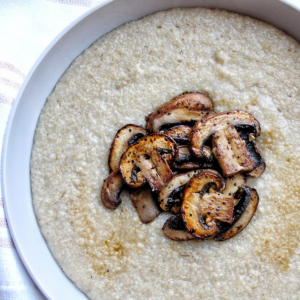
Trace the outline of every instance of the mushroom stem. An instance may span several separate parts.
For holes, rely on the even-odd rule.
[[[211,220],[211,221],[216,220],[232,224],[233,220],[233,215],[234,197],[225,195],[220,193],[207,193],[203,195],[203,196],[200,209],[202,213],[202,215],[207,217],[208,215]]]
[[[142,222],[146,224],[149,223],[155,219],[160,213],[161,212],[158,207],[153,197],[153,195],[150,189],[151,188],[140,188],[142,189],[131,190],[130,193],[131,199],[134,207],[135,207],[139,217],[141,221]]]
[[[237,131],[234,126],[230,125],[220,130],[216,130],[213,136],[213,153],[217,159],[223,172],[223,176],[226,177],[231,176],[237,173],[250,171],[254,169],[256,165],[255,164],[248,152],[244,141],[240,137]]]
[[[242,193],[242,197],[238,204],[235,206],[234,211],[233,222],[231,225],[223,223],[219,227],[220,230],[218,234],[214,239],[218,241],[223,241],[229,239],[233,237],[239,233],[248,225],[256,211],[259,200],[259,197],[256,190],[246,185],[241,188]]]
[[[157,163],[159,162],[155,159],[154,159],[154,165],[153,167],[153,162],[149,159],[146,158],[142,155],[138,157],[137,167],[138,166],[139,167],[146,180],[147,180],[153,191],[157,191],[161,190],[168,181],[172,178],[173,174],[167,162],[161,157],[159,164],[158,164],[159,168],[157,169],[154,167],[158,165],[155,162]],[[156,155],[152,155],[155,158]]]

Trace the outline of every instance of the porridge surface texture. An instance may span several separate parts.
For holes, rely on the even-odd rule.
[[[254,299],[291,299],[300,299],[300,233],[300,46],[295,40],[272,26],[248,17],[223,11],[195,8],[164,11],[124,25],[102,37],[74,61],[58,83],[42,111],[36,131],[31,162],[31,179],[34,209],[43,235],[54,257],[68,277],[91,299]],[[118,129],[129,123],[145,126],[144,117],[183,91],[200,91],[210,96],[217,112],[233,109],[247,110],[261,122],[262,133],[258,141],[266,159],[267,169],[260,178],[248,180],[248,184],[258,190],[260,201],[256,214],[246,229],[233,239],[223,242],[193,240],[185,242],[176,242],[165,237],[161,228],[170,214],[164,213],[147,226],[141,223],[127,193],[122,194],[123,203],[114,211],[104,208],[99,197],[103,181],[109,174],[107,161],[112,140]]]

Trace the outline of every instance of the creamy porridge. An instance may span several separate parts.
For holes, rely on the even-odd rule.
[[[31,178],[34,208],[41,230],[53,255],[67,276],[91,299],[253,299],[253,295],[258,299],[300,299],[300,221],[300,46],[295,40],[268,24],[243,16],[223,11],[200,9],[177,9],[158,13],[124,25],[101,38],[75,60],[49,97],[40,117],[36,132],[31,161]],[[144,116],[183,91],[202,91],[212,98],[217,112],[233,109],[247,110],[261,122],[262,133],[258,141],[263,151],[268,167],[260,178],[247,181],[257,190],[261,200],[256,214],[246,229],[234,238],[224,242],[198,241],[178,242],[166,239],[161,229],[170,213],[163,213],[149,225],[141,224],[127,192],[122,195],[123,204],[113,212],[102,205],[99,197],[103,181],[109,174],[107,163],[110,145],[117,130],[128,123],[145,126]]]

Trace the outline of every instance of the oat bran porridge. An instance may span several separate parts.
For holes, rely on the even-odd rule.
[[[300,221],[300,50],[299,44],[286,34],[270,25],[245,16],[218,10],[196,8],[192,9],[176,9],[158,13],[124,25],[102,37],[74,61],[58,83],[54,91],[49,97],[40,117],[36,131],[31,162],[31,180],[34,209],[43,235],[55,259],[73,283],[91,299],[254,299],[291,299],[300,299]],[[256,214],[246,229],[237,236],[224,242],[190,240],[182,243],[166,239],[161,229],[170,213],[163,213],[149,225],[141,224],[127,193],[122,193],[123,204],[113,212],[102,205],[99,196],[103,181],[109,174],[107,163],[111,142],[117,130],[128,123],[145,126],[144,117],[156,108],[184,91],[200,91],[210,96],[217,112],[233,109],[247,110],[261,122],[262,134],[258,140],[263,151],[268,167],[260,178],[247,181],[259,192],[260,202]]]

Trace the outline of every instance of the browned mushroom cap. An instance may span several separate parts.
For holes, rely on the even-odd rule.
[[[232,225],[223,223],[219,227],[219,232],[215,239],[215,240],[222,241],[229,239],[233,237],[239,233],[248,225],[254,214],[256,210],[259,201],[259,197],[256,190],[246,185],[241,188],[242,194],[242,198],[236,206],[235,205],[233,221]]]
[[[158,201],[160,205],[161,208],[165,211],[170,211],[176,214],[180,212],[180,210],[182,202],[182,196],[184,188],[187,183],[193,176],[198,174],[202,172],[202,170],[194,170],[187,173],[181,174],[179,174],[173,177],[163,188],[159,193],[158,197]]]
[[[120,160],[123,154],[128,148],[128,147],[137,142],[140,138],[145,136],[147,133],[145,129],[143,127],[131,124],[128,124],[121,128],[117,133],[114,138],[111,148],[111,150],[109,158],[109,166],[112,171],[118,169]]]
[[[139,217],[141,221],[142,222],[146,224],[154,220],[160,213],[161,212],[153,197],[153,195],[149,187],[145,187],[147,188],[142,188],[130,191],[130,194],[133,205],[136,209]]]
[[[253,170],[256,166],[255,161],[251,157],[244,142],[241,138],[236,129],[233,125],[228,125],[228,126],[219,130],[216,130],[212,140],[213,149],[213,153],[215,157],[216,157],[223,172],[223,177],[228,177],[240,172],[248,172]]]
[[[130,187],[137,188],[143,186],[148,181],[153,191],[158,191],[171,179],[173,175],[166,158],[161,155],[170,154],[168,159],[172,160],[178,150],[178,146],[173,139],[164,134],[160,133],[147,136],[139,140],[139,142],[129,147],[122,157],[120,163],[120,170],[125,181]]]
[[[110,209],[116,209],[122,202],[122,201],[119,197],[120,194],[124,184],[124,181],[119,171],[119,169],[118,169],[114,171],[106,178],[106,179],[103,184],[101,192],[101,199],[105,207],[109,208]]]
[[[155,112],[150,115],[147,119],[146,129],[151,132],[157,132],[161,130],[164,125],[169,124],[179,124],[185,122],[193,122],[197,121],[201,119],[213,110],[213,105],[211,99],[205,95],[197,92],[193,92],[189,93],[185,93],[173,99],[168,103],[158,108]]]
[[[214,134],[216,130],[220,131],[229,125],[240,126],[247,126],[253,130],[254,136],[260,135],[260,126],[258,121],[250,114],[244,111],[234,110],[220,113],[212,114],[204,118],[198,122],[193,128],[191,132],[191,137],[190,148],[192,152],[198,157],[204,157],[203,146],[210,136]]]
[[[164,234],[169,238],[173,240],[180,241],[184,241],[194,239],[195,237],[187,231],[187,230],[182,219],[181,215],[174,215],[176,216],[172,216],[168,219],[166,221],[162,229],[163,229]]]
[[[175,157],[172,167],[176,169],[184,169],[207,168],[213,168],[214,164],[214,161],[211,149],[209,147],[205,146],[204,146],[203,150],[204,150],[206,154],[206,158],[205,159],[201,158],[198,158],[192,155],[190,151],[188,146],[179,146],[178,152],[176,156]]]
[[[230,210],[229,205],[231,200],[226,197],[225,201],[216,198],[217,206],[213,205],[214,201],[207,202],[205,198],[203,199],[204,194],[209,190],[213,184],[215,192],[222,191],[226,185],[220,174],[215,171],[208,170],[204,170],[201,173],[193,177],[186,185],[183,196],[183,202],[181,210],[181,215],[189,232],[192,233],[196,238],[205,239],[213,237],[218,233],[218,228],[215,220],[215,216],[218,213],[217,208],[223,210]],[[206,204],[210,207],[205,208]],[[209,217],[212,213],[213,218]]]
[[[182,145],[188,145],[189,143],[189,136],[192,128],[190,126],[184,125],[180,125],[173,127],[165,131],[165,135],[166,134],[174,139],[177,144]]]

